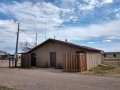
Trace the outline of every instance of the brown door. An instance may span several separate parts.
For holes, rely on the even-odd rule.
[[[36,66],[36,53],[31,53],[31,66]]]
[[[56,52],[50,52],[50,67],[56,67]]]
[[[86,58],[84,57],[86,56],[85,53],[79,53],[80,57],[80,70],[81,72],[87,70]]]

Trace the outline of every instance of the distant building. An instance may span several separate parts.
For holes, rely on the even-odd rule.
[[[0,60],[8,60],[9,59],[9,55],[8,54],[0,53]]]
[[[0,60],[4,59],[4,55],[6,55],[4,53],[0,53]]]

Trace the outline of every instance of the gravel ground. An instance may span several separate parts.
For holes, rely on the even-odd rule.
[[[62,72],[62,70],[47,68],[38,68],[26,69],[22,69],[16,68],[18,69],[12,68],[3,68],[4,67],[0,68],[0,85],[4,85],[12,87],[17,89],[18,90],[120,90],[120,77],[112,76],[103,76],[89,75],[85,75],[78,73],[68,73]],[[7,63],[2,61],[2,65],[4,65],[3,63]]]

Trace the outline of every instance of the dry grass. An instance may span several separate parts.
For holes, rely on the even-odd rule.
[[[14,90],[16,89],[9,88],[5,86],[0,86],[0,90]]]
[[[102,63],[106,66],[99,66],[95,68],[88,70],[90,71],[84,72],[83,73],[97,74],[106,75],[104,74],[111,75],[120,75],[120,64],[117,63],[119,62],[114,61],[116,62],[112,61],[106,61]]]

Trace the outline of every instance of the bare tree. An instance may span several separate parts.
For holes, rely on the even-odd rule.
[[[24,53],[29,51],[29,50],[35,46],[35,44],[33,44],[27,41],[23,42],[20,43],[20,47],[22,51],[23,53],[24,51]]]

